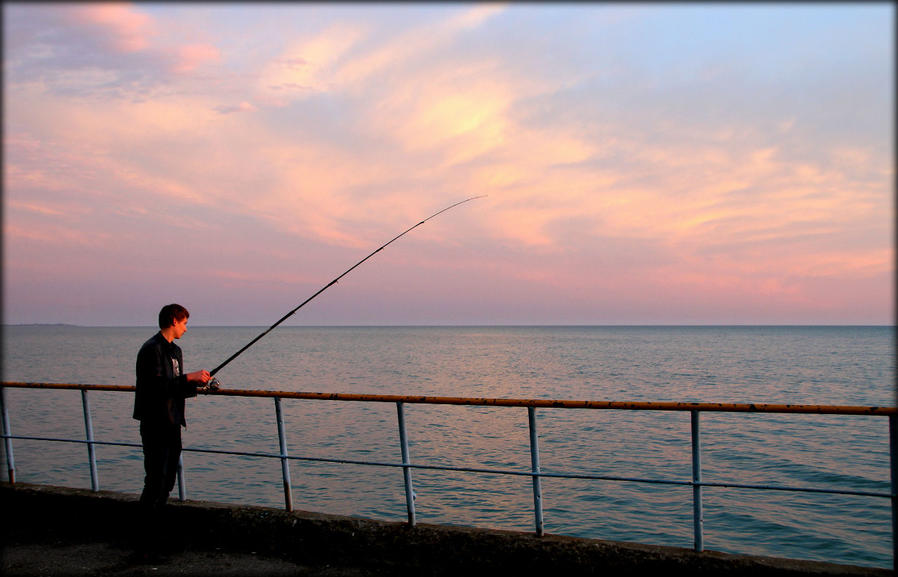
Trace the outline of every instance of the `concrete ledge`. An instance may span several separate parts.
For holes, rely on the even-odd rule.
[[[634,573],[673,575],[893,575],[892,571],[809,561],[708,552],[697,553],[689,549],[605,541],[550,535],[539,537],[529,533],[420,524],[413,528],[407,524],[253,506],[233,506],[199,501],[171,502],[168,512],[176,538],[193,550],[249,552],[299,563],[349,567],[412,575],[506,574],[593,575],[630,575]],[[138,504],[135,495],[36,485],[0,483],[0,507],[3,519],[3,542],[39,542],[51,539],[72,543],[109,542],[127,545],[134,530]]]

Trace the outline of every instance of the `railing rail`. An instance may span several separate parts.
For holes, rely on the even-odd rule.
[[[411,473],[413,469],[468,472],[487,474],[527,476],[532,478],[535,528],[536,535],[544,535],[541,478],[584,479],[689,486],[693,488],[694,551],[703,551],[703,524],[702,491],[703,487],[718,487],[847,495],[891,499],[893,564],[898,557],[898,408],[877,406],[684,402],[637,402],[451,397],[408,395],[382,395],[229,389],[200,392],[214,396],[258,397],[274,398],[279,445],[279,454],[185,447],[184,452],[194,452],[280,459],[286,510],[293,510],[293,504],[289,465],[290,460],[402,468],[409,525],[416,524],[415,499]],[[747,484],[730,482],[708,482],[702,480],[700,418],[701,412],[730,412],[881,416],[889,419],[890,492],[883,492],[796,486]],[[542,472],[540,464],[536,409],[570,409],[658,411],[689,411],[691,425],[692,475],[690,480],[663,479],[580,473],[558,473]],[[449,405],[527,408],[531,458],[530,471],[523,470],[419,464],[411,462],[404,410],[405,404]],[[288,455],[285,426],[281,406],[281,399],[293,399],[393,403],[397,408],[401,463]],[[88,391],[134,392],[135,386],[23,382],[3,382],[0,386],[0,410],[9,481],[15,484],[15,464],[12,440],[25,440],[82,443],[87,445],[92,490],[99,491],[99,482],[95,451],[95,445],[141,447],[134,443],[95,440],[93,433]],[[67,439],[12,434],[6,399],[6,388],[65,390],[81,390],[85,429],[85,439]],[[183,467],[179,467],[178,482],[180,500],[187,498]]]

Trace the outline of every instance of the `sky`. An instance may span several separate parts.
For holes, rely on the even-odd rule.
[[[192,326],[270,325],[383,243],[442,208],[469,197],[487,195],[447,211],[393,243],[298,311],[287,325],[349,325],[894,324],[895,300],[895,6],[891,3],[754,4],[224,3],[72,3],[3,3],[3,323],[153,326],[160,306],[175,301],[190,309]]]

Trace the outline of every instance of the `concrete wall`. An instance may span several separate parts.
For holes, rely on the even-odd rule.
[[[175,538],[191,548],[251,552],[293,560],[305,564],[324,563],[382,570],[395,570],[395,574],[452,575],[495,573],[517,575],[628,575],[646,573],[656,575],[893,575],[891,571],[823,563],[707,552],[699,553],[686,549],[592,540],[550,535],[538,537],[531,533],[426,525],[409,528],[407,524],[259,507],[242,507],[195,501],[171,502],[167,512]],[[0,483],[0,503],[4,541],[54,539],[82,542],[103,541],[127,545],[135,533],[138,508],[136,496],[113,493],[33,485]]]

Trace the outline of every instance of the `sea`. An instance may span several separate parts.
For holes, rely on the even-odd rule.
[[[223,388],[315,392],[525,399],[896,406],[895,329],[884,326],[330,326],[279,326],[216,373]],[[537,408],[535,412],[542,473],[578,476],[541,478],[545,533],[693,548],[692,453],[689,412]],[[535,528],[532,481],[528,475],[502,475],[482,470],[531,471],[527,408],[404,404],[410,463],[441,469],[411,469],[417,522],[533,532]],[[700,417],[702,482],[784,488],[805,487],[887,494],[890,490],[888,417],[704,412]],[[407,520],[396,403],[284,399],[282,404],[293,497],[295,509],[396,521]],[[707,550],[892,568],[891,500],[881,497],[715,486],[703,487],[703,540]],[[152,327],[3,326],[3,381],[133,385],[136,350],[157,331]],[[272,399],[202,395],[188,401],[184,447],[279,455],[275,404]],[[188,499],[284,507],[281,462],[275,458],[186,451],[184,455],[184,487]],[[79,391],[5,389],[12,435],[84,439],[85,428]],[[15,439],[13,445],[17,481],[88,488],[92,487],[85,444]],[[215,368],[266,328],[190,326],[181,341],[187,371]],[[91,392],[89,398],[94,439],[105,442],[140,443],[131,393]],[[139,447],[97,445],[99,488],[139,494],[144,471]],[[651,483],[644,480],[673,480],[683,484]]]

